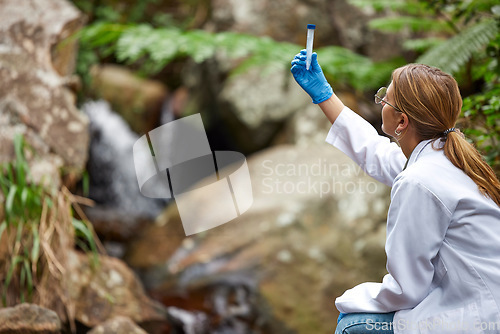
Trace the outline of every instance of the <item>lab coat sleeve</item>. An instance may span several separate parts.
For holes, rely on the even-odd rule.
[[[363,283],[347,291],[335,301],[339,311],[343,313],[364,312],[381,313],[413,308],[423,300],[429,293],[435,270],[432,261],[438,253],[443,241],[451,219],[451,213],[433,192],[417,181],[398,176],[394,183],[391,195],[392,199],[388,215],[386,248],[388,273],[383,279],[382,283]]]
[[[388,186],[392,186],[393,181],[397,175],[401,172],[406,161],[406,158],[398,145],[387,138],[378,134],[374,127],[360,116],[345,106],[344,108],[331,127],[326,139],[326,142],[336,147],[351,158],[355,162],[369,175]]]

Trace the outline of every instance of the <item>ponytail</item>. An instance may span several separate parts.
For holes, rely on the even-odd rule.
[[[464,171],[476,184],[482,194],[490,198],[500,207],[500,182],[493,170],[484,160],[480,153],[459,133],[452,131],[447,134],[444,148],[444,153],[449,160],[458,168]]]

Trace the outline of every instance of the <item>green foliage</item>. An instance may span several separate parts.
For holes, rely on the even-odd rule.
[[[31,301],[36,283],[40,262],[44,254],[41,244],[48,241],[42,239],[41,224],[46,223],[50,213],[57,217],[57,211],[63,209],[55,204],[57,192],[35,183],[30,180],[30,172],[24,151],[29,149],[26,145],[21,135],[16,135],[14,139],[14,146],[16,158],[13,162],[0,165],[0,189],[5,199],[2,222],[0,224],[0,239],[9,243],[12,238],[14,244],[8,244],[10,260],[5,263],[0,262],[6,270],[4,273],[1,292],[3,305],[7,306],[7,291],[16,278],[16,286],[20,289],[20,302]],[[81,222],[74,223],[75,231],[85,233],[85,239],[95,246],[91,249],[95,256],[97,250],[93,238],[88,226]]]
[[[416,60],[417,62],[426,64],[437,67],[448,73],[457,73],[472,57],[476,53],[482,51],[491,40],[498,35],[499,31],[497,21],[493,19],[488,19],[471,26],[449,39],[433,47]]]
[[[155,28],[148,24],[134,25],[123,25],[104,23],[100,23],[86,27],[81,33],[80,42],[88,48],[101,48],[101,52],[108,54],[114,51],[118,61],[129,65],[140,62],[144,71],[148,74],[155,74],[173,60],[188,57],[199,63],[213,57],[216,52],[222,52],[231,58],[239,58],[250,57],[240,65],[245,67],[252,63],[264,65],[282,64],[284,60],[290,61],[290,56],[300,50],[298,46],[288,43],[279,43],[267,38],[261,38],[249,35],[232,33],[223,33],[215,34],[200,30],[183,31],[176,28]]]
[[[467,123],[474,125],[465,129],[464,132],[467,136],[473,138],[478,148],[484,153],[486,161],[493,167],[498,174],[500,174],[500,153],[499,149],[500,143],[500,84],[493,89],[483,94],[478,94],[464,98],[463,115]]]
[[[321,61],[322,68],[329,80],[340,84],[347,83],[352,87],[359,91],[364,91],[370,89],[377,88],[385,84],[390,76],[393,69],[405,63],[403,59],[396,59],[392,61],[376,63],[366,57],[357,54],[347,49],[340,47],[333,46],[331,47],[325,47],[318,50],[318,57]]]
[[[92,255],[92,259],[91,263],[94,268],[99,264],[98,249],[94,237],[93,231],[89,227],[89,225],[82,221],[74,218],[72,218],[72,225],[74,229],[76,238],[75,242],[78,247],[90,255]]]
[[[348,0],[349,4],[365,9],[371,9],[376,11],[391,10],[400,10],[407,9],[411,4],[404,0]]]
[[[442,43],[443,39],[442,38],[432,37],[428,37],[426,38],[420,38],[410,39],[403,42],[403,47],[407,50],[412,50],[421,53],[441,43]]]
[[[234,75],[241,74],[249,68],[255,66],[262,67],[264,72],[273,69],[289,69],[291,58],[303,47],[295,44],[275,41],[270,38],[232,32],[212,33],[200,30],[190,30],[186,31],[176,28],[155,28],[149,24],[127,25],[108,23],[97,23],[84,28],[79,35],[81,45],[83,50],[97,50],[99,54],[107,56],[113,54],[119,62],[129,65],[139,65],[141,71],[146,75],[152,75],[157,73],[174,60],[189,58],[199,63],[221,55],[220,59],[234,60],[235,65],[230,74]],[[373,89],[386,82],[394,65],[402,65],[402,59],[381,63],[376,63],[367,58],[341,47],[325,47],[317,50],[321,63],[326,75],[340,84],[345,84],[359,90]],[[80,66],[79,75],[88,76],[88,62]]]
[[[456,75],[463,90],[468,91],[471,96],[465,96],[462,113],[462,122],[466,127],[465,134],[474,141],[487,160],[500,175],[500,129],[499,124],[500,112],[499,108],[500,82],[500,6],[497,0],[464,1],[446,0],[400,0],[396,1],[372,0],[350,0],[351,3],[366,9],[370,8],[380,13],[391,11],[399,12],[400,16],[396,18],[392,12],[389,17],[380,17],[370,22],[370,27],[388,32],[408,27],[415,32],[415,38],[404,42],[404,49],[416,51],[421,54],[415,62],[428,64],[439,68],[446,72]]]
[[[481,79],[485,81],[483,91],[465,98],[462,110],[463,122],[467,127],[464,131],[468,137],[473,138],[477,146],[484,154],[487,161],[495,170],[498,176],[500,173],[500,35],[497,35],[495,39],[491,41],[486,49],[487,53],[480,58],[481,62],[476,71],[475,75],[477,79]]]
[[[155,4],[159,3],[159,0],[141,0],[129,1],[128,6],[113,5],[113,3],[106,4],[99,1],[79,0],[70,0],[74,5],[89,17],[92,22],[142,22],[146,17],[148,6],[151,4]]]
[[[465,134],[475,142],[478,148],[484,155],[488,163],[500,174],[500,87],[500,63],[500,8],[497,1],[490,0],[472,1],[434,0],[430,1],[418,0],[395,1],[394,3],[380,0],[352,0],[351,3],[364,7],[370,7],[380,12],[387,9],[397,11],[404,15],[400,17],[381,17],[370,22],[370,27],[384,31],[397,31],[406,27],[414,31],[419,31],[418,37],[404,42],[404,48],[422,53],[416,61],[438,67],[447,72],[460,75],[461,82],[470,88],[478,82],[480,88],[474,94],[465,98],[462,113]],[[437,24],[429,23],[433,21]]]
[[[449,26],[445,22],[433,19],[433,18],[420,17],[404,16],[399,16],[395,17],[374,19],[369,22],[369,27],[375,29],[386,32],[398,32],[404,29],[409,29],[414,32],[421,31],[427,32],[428,31],[445,31],[450,30]]]

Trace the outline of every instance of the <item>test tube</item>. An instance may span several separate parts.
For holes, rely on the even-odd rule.
[[[307,24],[307,32],[306,53],[306,70],[309,70],[311,62],[312,56],[313,45],[314,35],[314,31],[316,27],[315,24]]]

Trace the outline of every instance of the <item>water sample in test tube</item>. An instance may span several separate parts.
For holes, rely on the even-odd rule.
[[[313,45],[314,35],[314,31],[316,27],[314,24],[308,24],[307,27],[307,33],[306,52],[306,70],[309,70],[311,62],[312,56]]]

